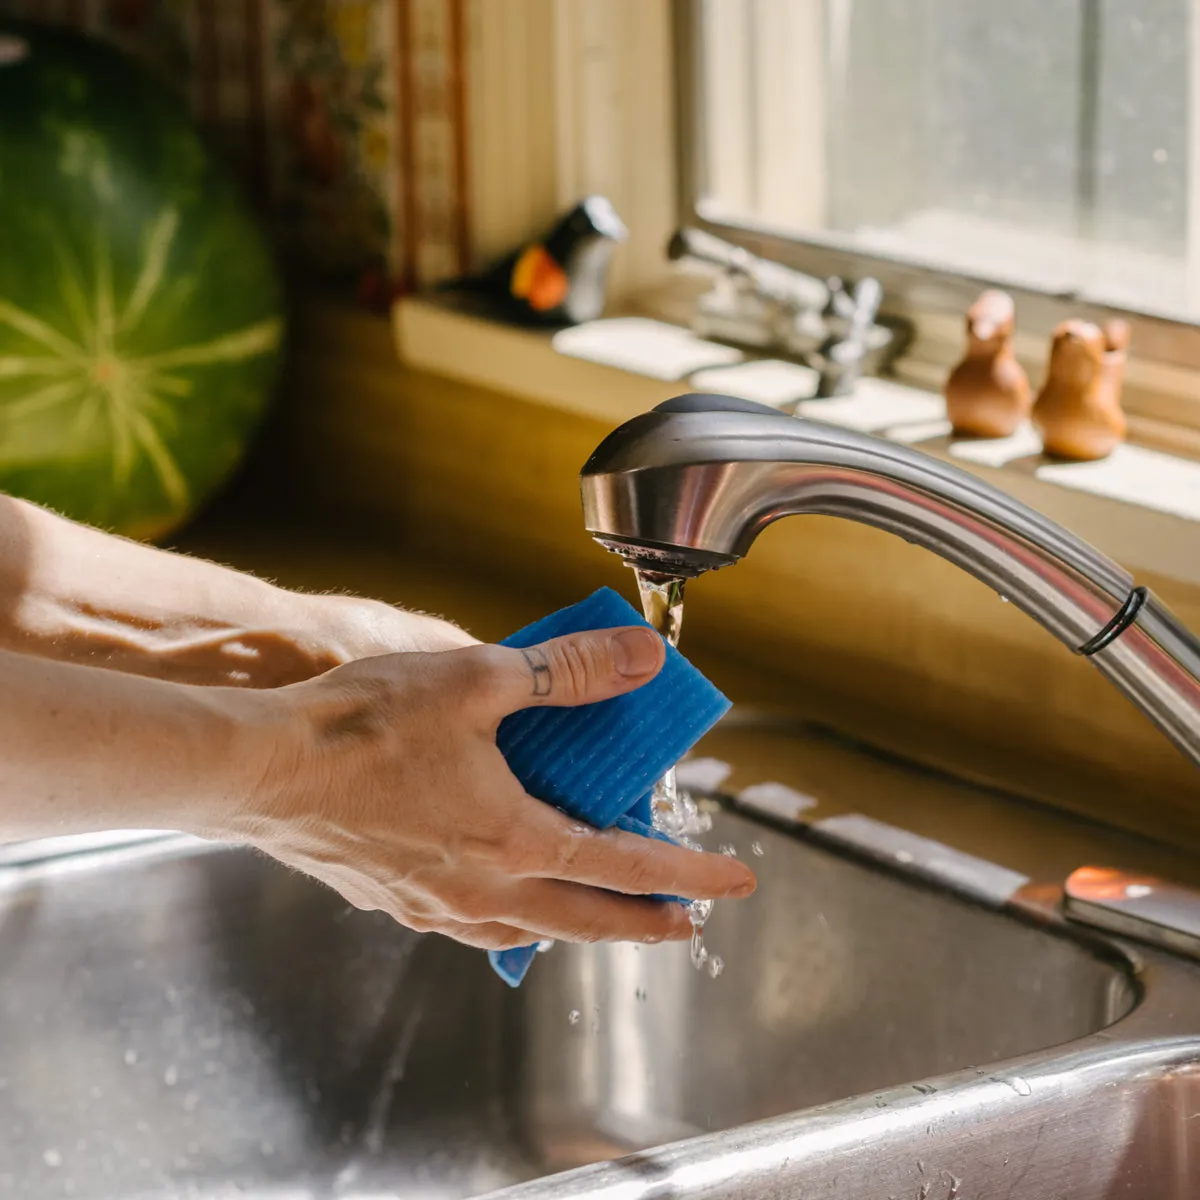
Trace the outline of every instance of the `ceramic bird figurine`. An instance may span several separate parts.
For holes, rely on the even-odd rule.
[[[948,416],[957,435],[1000,439],[1014,433],[1030,413],[1031,393],[1028,379],[1013,351],[1015,311],[1012,299],[1007,293],[995,290],[984,291],[967,312],[966,321],[967,344],[965,356],[949,375],[944,388]]]
[[[527,323],[568,326],[599,318],[605,307],[608,270],[615,246],[626,239],[629,233],[611,203],[601,195],[588,196],[563,216],[544,237],[522,245],[479,276],[454,280],[445,285],[446,289],[473,294],[493,304],[501,316]]]
[[[1119,402],[1129,335],[1125,322],[1113,321],[1103,330],[1091,322],[1071,319],[1055,330],[1046,379],[1034,405],[1033,418],[1042,435],[1045,452],[1056,457],[1081,461],[1099,460],[1108,456],[1124,438],[1127,425]]]

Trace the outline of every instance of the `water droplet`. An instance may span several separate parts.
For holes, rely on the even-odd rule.
[[[762,845],[758,841],[754,841],[751,846],[752,854],[757,857],[763,857],[764,853]]]
[[[123,1058],[126,1065],[129,1066],[136,1064],[138,1057],[136,1051],[130,1049],[125,1051]]]
[[[949,1179],[950,1187],[947,1200],[955,1200],[958,1196],[962,1181],[957,1177],[952,1174],[947,1173]]]
[[[645,988],[638,988],[635,992],[635,998],[640,1002],[644,1002],[647,998],[647,993]]]
[[[188,1092],[184,1097],[182,1104],[185,1111],[190,1113],[195,1111],[199,1104],[199,1095],[195,1092]]]
[[[687,906],[687,912],[693,926],[699,928],[703,926],[711,915],[714,902],[710,899],[691,901]]]
[[[914,1089],[920,1093],[920,1094],[925,1095],[933,1094],[937,1091],[936,1087],[929,1084],[921,1083],[912,1085]]]
[[[711,978],[716,979],[723,973],[724,965],[722,957],[714,955],[709,958],[707,965],[708,972]]]
[[[178,1067],[174,1064],[170,1064],[164,1073],[164,1084],[168,1087],[174,1087],[178,1081]]]
[[[1153,153],[1153,158],[1156,164],[1165,164],[1168,160],[1168,152],[1163,148],[1157,148]]]
[[[726,856],[735,858],[738,856],[736,848],[731,844],[725,843],[720,846],[720,853]]]
[[[44,1151],[42,1157],[47,1166],[53,1168],[57,1168],[61,1166],[63,1161],[61,1153],[56,1149],[51,1148]]]
[[[698,970],[702,968],[707,961],[708,953],[704,946],[702,925],[694,924],[690,950],[692,964]]]
[[[581,1013],[577,1010],[572,1009],[568,1014],[568,1022],[573,1026],[578,1024],[581,1018]]]

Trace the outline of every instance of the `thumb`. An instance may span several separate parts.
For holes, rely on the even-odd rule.
[[[665,648],[662,638],[649,627],[631,627],[581,632],[553,639],[526,649],[495,647],[492,652],[499,652],[493,697],[501,716],[532,706],[578,706],[598,702],[635,690],[656,676],[665,662]]]

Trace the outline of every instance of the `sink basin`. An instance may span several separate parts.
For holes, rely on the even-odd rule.
[[[451,1200],[529,1181],[529,1196],[708,1196],[766,1162],[770,1179],[785,1179],[811,1143],[830,1162],[829,1140],[903,1128],[906,1137],[965,1136],[993,1110],[1041,1113],[1034,1091],[1051,1087],[1065,1103],[1062,1061],[1085,1061],[1083,1079],[1113,1098],[1109,1123],[1141,1117],[1123,1087],[1152,1089],[1162,1065],[1105,1030],[1133,1009],[1139,992],[1127,957],[1101,940],[1073,937],[1052,922],[1000,912],[876,868],[730,809],[717,813],[713,843],[731,843],[760,873],[760,892],[748,902],[718,905],[706,932],[709,949],[726,963],[719,979],[693,970],[686,947],[557,947],[536,962],[523,988],[512,992],[491,974],[483,954],[348,908],[336,895],[254,854],[170,836],[0,870],[0,1195],[51,1200],[253,1197],[257,1200]],[[1167,1113],[1200,1112],[1200,1090],[1191,1080],[1192,1043],[1179,1038],[1156,1051],[1171,1082],[1161,1101]],[[926,1172],[952,1168],[950,1151],[903,1151],[905,1196],[947,1200],[952,1184]],[[1068,1194],[1016,1189],[962,1193],[1019,1200]],[[859,1153],[843,1163],[844,1178],[881,1162]],[[836,1190],[809,1195],[887,1197],[888,1190]],[[1166,988],[1172,1015],[1188,1011]],[[978,1065],[1026,1062],[1002,1073]],[[602,1164],[549,1181],[549,1173]]]

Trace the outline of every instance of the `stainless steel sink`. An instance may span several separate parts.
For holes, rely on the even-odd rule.
[[[513,1195],[642,1198],[761,1195],[929,1200],[1050,1200],[1151,1194],[1158,1200],[1200,1195],[1200,1138],[1186,1122],[1200,1113],[1200,971],[1151,950],[1140,955],[1073,931],[1028,899],[992,908],[838,851],[810,830],[793,833],[730,810],[718,813],[713,841],[733,844],[760,871],[760,892],[745,903],[718,905],[707,940],[727,965],[716,980],[693,970],[686,947],[555,947],[514,993],[492,976],[482,953],[411,934],[254,854],[171,836],[0,867],[0,1195],[32,1200],[254,1197],[258,1200],[447,1200],[523,1183]]]

